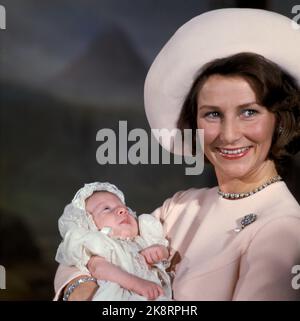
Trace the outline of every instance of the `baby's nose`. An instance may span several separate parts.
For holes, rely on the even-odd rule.
[[[128,210],[124,207],[118,207],[116,211],[117,215],[124,216],[128,214]]]

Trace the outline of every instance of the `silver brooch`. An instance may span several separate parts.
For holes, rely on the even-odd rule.
[[[239,223],[239,227],[238,227],[233,230],[238,233],[239,232],[247,226],[252,223],[257,219],[257,215],[253,213],[252,213],[245,215],[241,220]]]

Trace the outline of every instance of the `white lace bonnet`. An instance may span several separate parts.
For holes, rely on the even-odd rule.
[[[85,200],[92,195],[95,191],[106,191],[115,194],[125,205],[125,198],[123,192],[119,190],[116,186],[107,182],[95,182],[93,183],[85,184],[75,195],[71,203],[66,206],[63,213],[58,222],[60,234],[63,238],[68,231],[74,228],[81,228],[86,229],[92,231],[96,231],[98,230],[93,220],[91,215],[86,211],[85,204]],[[136,218],[136,213],[129,208],[128,209],[130,214]]]

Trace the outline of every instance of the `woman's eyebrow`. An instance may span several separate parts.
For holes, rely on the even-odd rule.
[[[255,101],[252,102],[243,104],[237,106],[238,108],[242,108],[249,107],[254,105],[259,106],[259,103]]]
[[[221,108],[217,106],[209,105],[200,105],[202,106],[198,106],[198,110],[203,109],[209,109],[220,110]]]
[[[199,107],[198,105],[198,110],[203,109],[201,110],[205,109],[216,110],[221,110],[222,108],[218,106],[212,105],[200,105]],[[252,102],[251,102],[243,104],[236,106],[236,107],[241,109],[242,108],[243,108],[255,105],[259,105],[258,102],[254,101]]]

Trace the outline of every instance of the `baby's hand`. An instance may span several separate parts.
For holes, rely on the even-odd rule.
[[[169,253],[167,248],[165,246],[157,244],[155,244],[151,246],[146,248],[139,252],[145,258],[146,262],[150,265],[152,265],[161,261],[168,258],[169,257]]]
[[[140,295],[145,297],[149,300],[154,300],[161,295],[164,295],[164,292],[161,286],[153,282],[142,279],[137,277],[134,280],[131,290]]]

